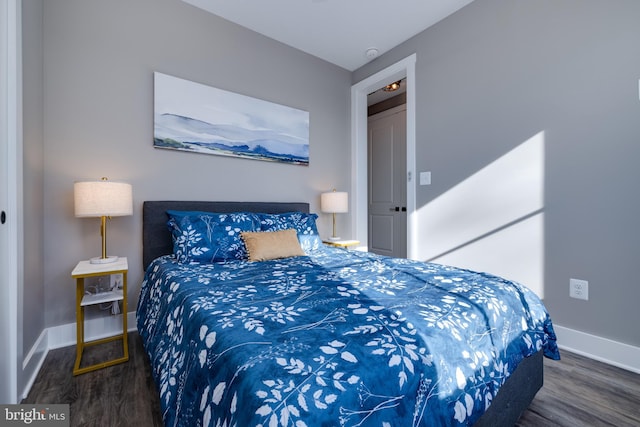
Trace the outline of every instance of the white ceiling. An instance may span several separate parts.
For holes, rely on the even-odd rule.
[[[474,0],[182,0],[188,3],[293,47],[352,71],[373,59],[365,54],[369,48],[377,48],[379,56],[468,4]]]

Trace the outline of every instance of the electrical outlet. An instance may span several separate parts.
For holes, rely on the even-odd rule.
[[[570,297],[584,300],[588,300],[588,281],[584,280],[570,278]]]
[[[110,284],[109,289],[112,290],[119,289],[123,287],[123,276],[122,272],[117,274],[111,274],[110,277]]]

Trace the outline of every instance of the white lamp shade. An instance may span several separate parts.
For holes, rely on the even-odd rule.
[[[321,211],[328,213],[344,213],[348,212],[348,192],[343,192],[331,191],[333,192],[321,193]]]
[[[132,185],[125,183],[103,180],[99,181],[78,182],[74,183],[74,194],[75,216],[78,217],[127,216],[132,215]]]

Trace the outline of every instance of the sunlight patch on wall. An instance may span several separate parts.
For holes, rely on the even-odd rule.
[[[543,279],[543,260],[542,233],[544,226],[544,214],[540,213],[498,232],[490,234],[486,237],[443,256],[434,261],[442,264],[458,266],[478,271],[494,274],[520,283],[527,286],[540,297],[544,298]]]
[[[540,132],[418,210],[420,259],[491,273],[522,283],[543,298],[544,262],[544,151],[545,137],[544,132]]]

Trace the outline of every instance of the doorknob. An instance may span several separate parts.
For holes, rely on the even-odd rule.
[[[391,207],[388,209],[392,212],[398,212],[400,211],[400,207],[396,206],[397,207]]]
[[[4,224],[6,221],[6,212],[4,211],[3,210],[0,214],[0,224]]]

